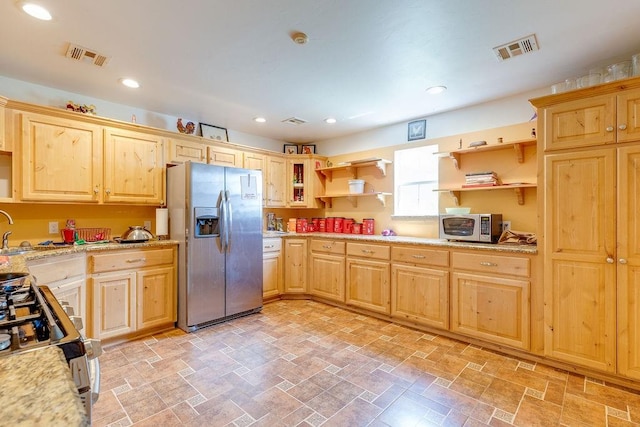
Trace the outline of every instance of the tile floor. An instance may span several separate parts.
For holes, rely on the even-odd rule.
[[[265,305],[262,313],[206,328],[191,334],[177,330],[106,348],[101,358],[101,394],[92,414],[94,426],[283,426],[507,426],[621,426],[640,425],[640,394],[577,375],[516,359],[461,342],[421,332],[312,301],[279,301]]]

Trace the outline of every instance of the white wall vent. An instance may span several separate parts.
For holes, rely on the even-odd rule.
[[[523,54],[535,51],[539,49],[535,34],[532,34],[521,39],[513,41],[503,45],[493,48],[493,50],[500,62]]]
[[[79,61],[85,61],[101,67],[107,64],[110,59],[106,56],[90,50],[81,46],[70,43],[65,56],[72,59]]]
[[[281,121],[284,123],[287,123],[295,125],[300,125],[308,122],[306,120],[295,117],[291,117],[289,118]]]

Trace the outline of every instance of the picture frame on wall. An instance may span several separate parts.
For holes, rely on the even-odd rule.
[[[298,145],[294,144],[284,144],[283,151],[286,154],[298,154]]]
[[[303,144],[301,153],[304,154],[315,154],[316,152],[316,145],[314,144]]]
[[[426,138],[426,119],[419,120],[413,121],[408,123],[408,141],[412,141],[424,139]]]
[[[218,141],[228,142],[228,133],[226,128],[216,126],[202,123],[200,123],[200,129],[202,137],[209,139],[212,139]]]

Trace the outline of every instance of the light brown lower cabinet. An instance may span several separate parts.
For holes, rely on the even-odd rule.
[[[92,292],[92,337],[100,339],[114,338],[134,333],[138,331],[172,325],[177,320],[177,297],[175,261],[175,248],[113,251],[88,255],[90,280],[89,281]]]
[[[347,243],[346,276],[346,304],[384,314],[390,314],[390,246],[384,245],[353,243]]]
[[[293,239],[286,239],[284,246],[284,281],[283,285],[284,289],[284,293],[292,293],[303,294],[307,292],[307,273],[308,269],[307,262],[307,250],[308,246],[306,238],[297,238]]]
[[[278,238],[265,238],[263,241],[263,298],[267,298],[278,297],[282,291],[283,264],[282,259],[282,239]]]
[[[332,300],[343,303],[345,300],[345,242],[314,239],[310,241],[310,262],[309,293],[322,298]]]

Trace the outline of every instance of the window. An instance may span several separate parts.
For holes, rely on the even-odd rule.
[[[394,151],[394,216],[429,216],[438,214],[438,192],[432,191],[438,187],[438,157],[433,154],[437,151],[438,145],[425,146]]]

